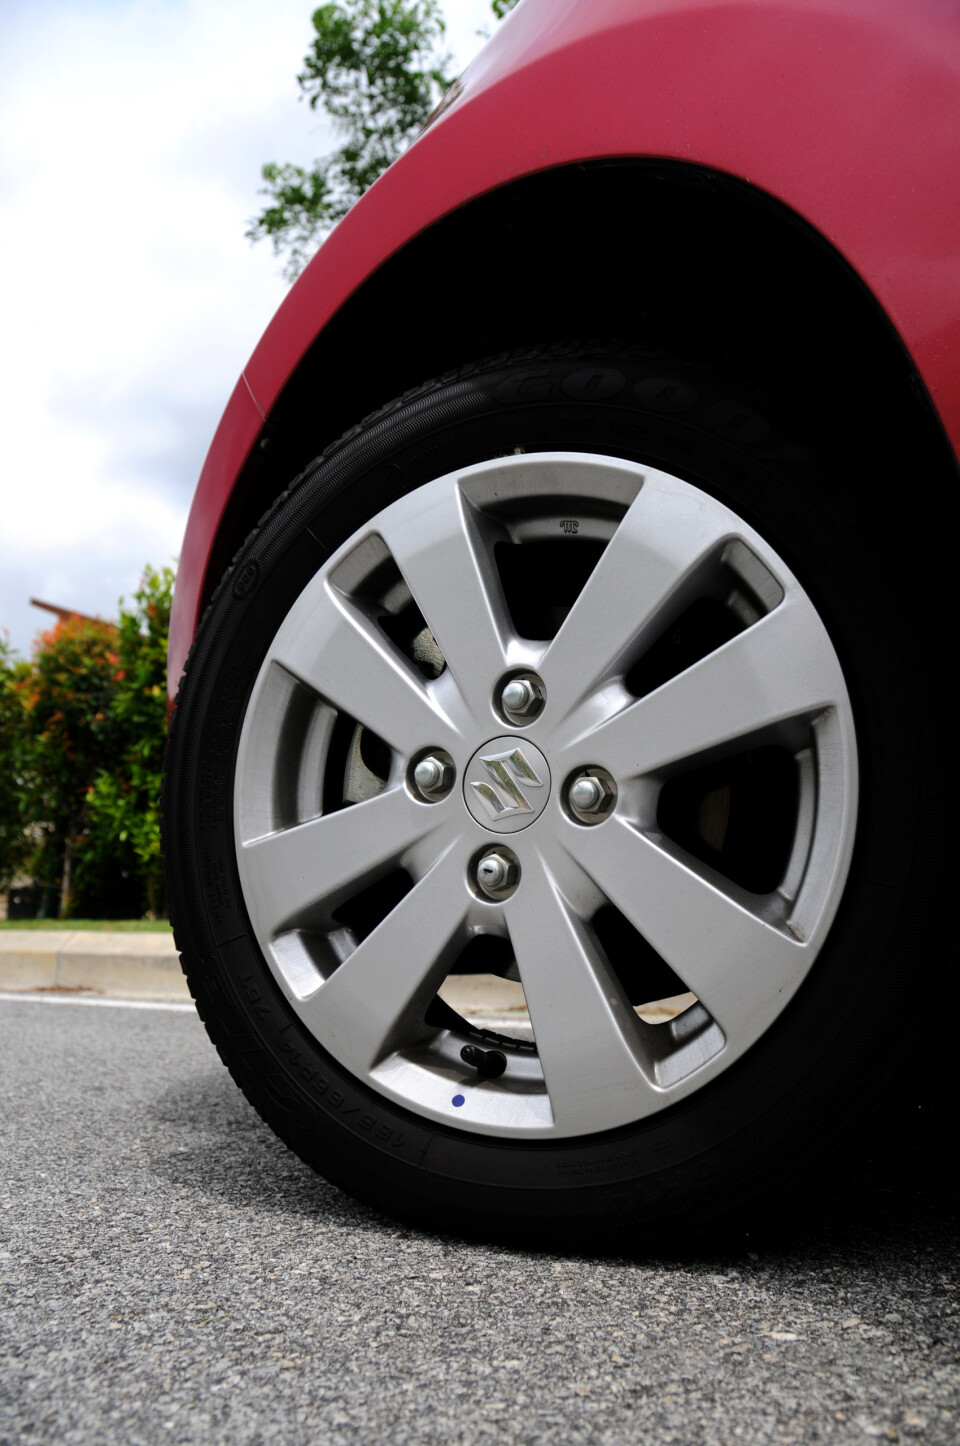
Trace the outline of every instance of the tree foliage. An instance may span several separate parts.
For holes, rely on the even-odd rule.
[[[5,646],[0,653],[0,882],[7,883],[19,870],[60,894],[60,913],[106,916],[162,910],[159,827],[159,797],[165,730],[164,670],[173,573],[147,568],[131,607],[122,607],[118,625],[75,618],[62,621],[39,638],[31,662],[16,661]]]
[[[108,765],[111,752],[110,702],[115,664],[110,653],[116,630],[108,624],[73,618],[62,621],[40,637],[31,668],[21,686],[27,741],[22,760],[21,796],[27,823],[35,842],[34,871],[45,884],[59,878],[62,913],[70,913],[76,846],[82,831],[88,791],[100,770]]]
[[[400,153],[420,128],[452,82],[447,70],[451,59],[441,49],[445,28],[438,0],[343,0],[318,7],[312,18],[315,36],[297,80],[312,109],[323,108],[343,137],[342,147],[308,167],[270,162],[261,170],[269,203],[247,233],[251,239],[271,238],[276,252],[288,250],[287,273],[291,279],[301,270],[320,235],[331,227]]]
[[[344,140],[341,148],[307,166],[270,162],[262,167],[263,195],[270,199],[246,234],[252,240],[270,239],[277,254],[287,252],[285,273],[292,281],[305,264],[318,241],[414,139],[452,83],[451,58],[443,49],[445,27],[439,0],[340,0],[322,5],[312,16],[315,36],[297,81],[311,108],[325,111]],[[493,13],[501,19],[518,0],[492,0]]]
[[[86,797],[86,831],[79,861],[77,894],[104,894],[103,882],[112,868],[139,887],[146,910],[155,916],[163,911],[163,888],[159,809],[166,727],[165,667],[173,582],[172,570],[146,568],[131,608],[122,609],[115,647],[117,666],[110,708],[114,751],[110,766],[99,770]],[[133,889],[114,890],[130,896]]]
[[[15,657],[6,639],[0,636],[0,888],[5,887],[24,867],[30,852],[30,841],[24,827],[22,803],[27,732],[24,687],[29,665]]]

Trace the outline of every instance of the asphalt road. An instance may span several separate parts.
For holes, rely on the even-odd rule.
[[[928,1142],[890,1141],[898,1166],[865,1165],[857,1179],[798,1224],[676,1259],[563,1259],[417,1234],[351,1202],[306,1170],[259,1122],[223,1070],[195,1017],[186,1011],[0,1000],[0,1442],[117,1443],[445,1443],[719,1443],[916,1440],[954,1445],[960,1438],[957,1213]]]

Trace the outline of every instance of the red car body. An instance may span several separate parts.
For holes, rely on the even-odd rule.
[[[715,331],[733,314],[805,369],[817,367],[833,400],[854,372],[884,392],[886,413],[932,447],[960,448],[960,11],[942,0],[702,0],[523,0],[464,75],[431,126],[335,229],[284,301],[237,384],[214,438],[190,512],[176,589],[169,658],[172,697],[203,607],[249,527],[303,465],[370,409],[437,372],[502,348],[615,329],[627,337],[645,314],[647,290],[667,313],[675,296],[697,294],[690,315],[711,313]],[[690,239],[691,251],[675,262],[677,237]]]

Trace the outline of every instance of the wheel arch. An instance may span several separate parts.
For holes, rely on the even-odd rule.
[[[624,159],[559,168],[523,178],[471,202],[421,233],[380,267],[342,306],[305,355],[278,397],[225,514],[212,561],[225,565],[259,515],[319,450],[384,401],[465,362],[505,350],[587,336],[650,340],[669,334],[709,353],[720,351],[807,394],[826,419],[857,404],[867,425],[883,425],[885,448],[894,430],[912,454],[919,450],[949,468],[953,460],[938,415],[901,340],[866,286],[832,246],[790,209],[736,178],[685,163]]]
[[[736,177],[691,163],[622,157],[541,171],[499,187],[443,217],[386,260],[341,306],[305,353],[265,417],[243,377],[234,399],[249,412],[259,440],[247,457],[212,539],[199,606],[201,611],[227,564],[264,511],[321,449],[388,399],[469,360],[542,343],[589,337],[681,341],[707,355],[725,355],[804,395],[825,426],[848,426],[852,409],[860,420],[860,448],[873,446],[889,468],[891,437],[905,460],[944,477],[956,472],[956,461],[929,393],[900,337],[866,285],[833,246],[786,205]],[[183,661],[171,650],[171,676]]]

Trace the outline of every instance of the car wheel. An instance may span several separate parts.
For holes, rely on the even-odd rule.
[[[818,453],[818,439],[740,379],[644,348],[557,347],[472,366],[405,396],[326,451],[276,505],[229,569],[196,639],[174,714],[165,810],[171,908],[189,982],[218,1050],[263,1117],[315,1168],[365,1201],[431,1226],[510,1237],[577,1241],[602,1222],[615,1238],[706,1226],[798,1170],[873,1098],[893,1067],[891,986],[918,945],[914,849],[922,835],[910,709],[889,678],[913,666],[902,607],[878,582],[885,550],[862,479]]]

